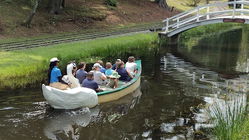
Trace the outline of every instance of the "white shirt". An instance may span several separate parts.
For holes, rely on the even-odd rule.
[[[99,71],[92,71],[94,76],[94,81],[99,85],[105,85],[107,82],[106,81],[101,79],[102,76],[106,76],[104,74]]]
[[[127,62],[125,66],[125,69],[133,75],[135,74],[135,70],[137,69],[137,64],[133,62]]]

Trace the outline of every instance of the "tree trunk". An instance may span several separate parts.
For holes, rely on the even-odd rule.
[[[169,7],[166,1],[167,0],[157,0],[158,3],[160,7],[167,9],[169,9]]]
[[[49,6],[49,13],[54,14],[59,14],[62,8],[63,9],[65,6],[65,0],[50,0],[49,3],[48,8]]]
[[[32,10],[30,14],[26,20],[24,24],[26,27],[30,28],[31,27],[31,23],[35,14],[36,14],[37,9],[41,0],[36,0]]]

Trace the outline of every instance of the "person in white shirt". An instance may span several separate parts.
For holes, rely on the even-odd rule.
[[[128,59],[128,61],[125,66],[125,68],[132,76],[136,76],[135,75],[137,71],[137,64],[135,62],[135,57],[134,56],[130,56]]]
[[[94,75],[94,81],[98,83],[97,84],[102,86],[107,84],[107,78],[104,73],[100,72],[101,66],[99,63],[95,63],[93,66],[93,71],[92,71]]]

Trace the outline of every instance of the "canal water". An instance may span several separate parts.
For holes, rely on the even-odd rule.
[[[54,110],[50,108],[44,100],[39,83],[36,88],[11,91],[0,91],[0,140],[32,140],[36,139],[47,140],[64,140],[68,139],[77,140],[115,140],[119,139],[126,140],[144,139],[149,140],[174,140],[197,139],[212,139],[213,137],[209,130],[213,126],[210,122],[205,108],[217,101],[221,102],[231,98],[244,96],[248,91],[248,82],[249,60],[247,31],[243,29],[237,29],[231,31],[218,34],[201,39],[195,46],[189,46],[179,45],[177,49],[170,49],[165,46],[158,49],[153,49],[145,50],[143,54],[134,54],[130,53],[125,56],[133,55],[142,60],[143,67],[141,87],[131,94],[117,101],[103,104],[91,109],[85,108],[74,110]],[[105,59],[112,61],[114,57]]]

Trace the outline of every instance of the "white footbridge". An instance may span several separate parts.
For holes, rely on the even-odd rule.
[[[227,2],[220,2],[197,7],[196,8],[176,15],[172,17],[168,18],[163,21],[165,25],[162,32],[159,34],[163,34],[169,37],[171,37],[187,30],[195,27],[204,25],[220,23],[231,22],[249,24],[249,0],[233,0],[235,1]]]

